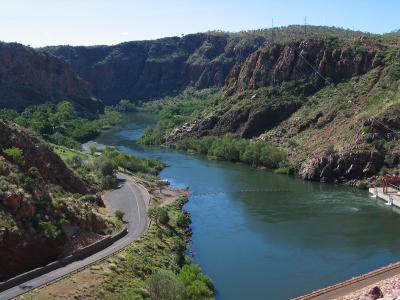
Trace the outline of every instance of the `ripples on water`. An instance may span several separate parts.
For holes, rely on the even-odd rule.
[[[154,124],[154,119],[145,115],[137,114],[129,117],[121,127],[105,133],[97,140],[103,143],[116,146],[121,150],[141,156],[150,156],[165,161],[169,166],[160,174],[176,187],[190,186],[191,195],[186,208],[191,214],[193,233],[191,248],[195,254],[194,259],[215,282],[219,299],[287,299],[352,277],[398,260],[400,256],[400,218],[397,211],[368,196],[367,192],[332,185],[306,182],[237,164],[209,161],[199,156],[186,154],[162,148],[143,148],[134,141],[142,134],[145,127]]]

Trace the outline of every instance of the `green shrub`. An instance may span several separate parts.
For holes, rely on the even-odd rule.
[[[156,273],[151,276],[148,282],[148,289],[151,299],[164,300],[183,300],[183,294],[184,288],[183,284],[179,281],[174,273],[167,271],[163,270]]]
[[[4,161],[0,160],[0,175],[7,175],[5,174],[9,171],[8,170],[6,163]]]
[[[293,175],[294,175],[295,171],[295,167],[291,166],[284,166],[286,167],[281,167],[275,170],[274,169],[274,173],[278,174]]]
[[[118,186],[118,182],[116,178],[110,175],[106,175],[106,176],[102,178],[101,183],[101,187],[106,190],[116,188]]]
[[[193,151],[218,159],[236,162],[240,161],[257,167],[261,166],[271,168],[277,168],[286,158],[286,153],[282,150],[265,141],[259,140],[254,142],[246,139],[236,139],[233,134],[229,133],[220,138],[211,136],[196,139],[190,138],[179,141],[176,145],[176,148],[180,150]]]
[[[101,158],[100,157],[97,161],[98,163],[98,167],[101,174],[106,177],[107,176],[113,176],[115,171],[115,166],[112,161],[107,159]]]
[[[158,222],[162,225],[166,225],[168,224],[170,219],[168,213],[167,209],[163,208],[159,210],[158,215]]]
[[[156,222],[154,223],[158,223],[158,220],[159,208],[155,207],[157,208],[149,208],[147,212],[147,214],[150,220]]]
[[[97,198],[96,195],[90,194],[88,195],[79,196],[79,200],[83,202],[91,203],[95,203],[97,202]]]
[[[60,231],[57,226],[53,224],[49,221],[40,221],[39,224],[39,228],[44,231],[46,237],[50,238],[51,239],[55,239],[60,233]]]
[[[176,201],[178,206],[182,207],[182,206],[188,202],[188,197],[183,195],[180,195],[177,199]]]
[[[335,150],[333,145],[332,144],[328,144],[327,146],[326,144],[324,151],[325,155],[331,155],[335,153]]]
[[[172,240],[171,248],[176,254],[181,255],[186,251],[187,247],[185,242],[183,241],[178,237],[174,237]]]
[[[186,214],[188,213],[180,213],[177,217],[177,226],[184,228],[185,228],[190,225],[191,221],[190,217]]]
[[[125,214],[123,211],[119,210],[115,211],[115,214],[117,218],[121,221],[123,221],[123,218]]]
[[[37,145],[38,149],[41,151],[46,151],[50,150],[50,145],[47,143],[43,141],[38,144]]]
[[[22,184],[25,189],[30,190],[31,190],[34,182],[32,178],[28,176],[26,177],[24,177],[23,182]]]
[[[15,163],[23,165],[22,164],[24,163],[24,159],[23,152],[21,149],[14,147],[10,148],[8,148],[4,150],[3,151],[5,155]]]
[[[134,173],[136,172],[140,172],[152,174],[156,174],[163,169],[166,165],[158,160],[152,159],[141,159],[134,155],[120,152],[112,148],[108,148],[103,151],[103,157],[97,159],[96,163],[99,167],[103,165],[106,157],[107,162],[108,160],[109,169],[111,169],[110,163],[114,165],[114,168],[120,167]]]
[[[28,171],[28,172],[30,175],[31,176],[34,178],[38,178],[40,177],[40,173],[37,167],[31,167]]]
[[[184,284],[185,288],[185,299],[189,299],[193,300],[198,299],[206,299],[213,298],[215,288],[213,283],[210,278],[205,275],[201,272],[201,268],[195,264],[191,264],[189,265],[184,265],[178,275],[178,279]]]

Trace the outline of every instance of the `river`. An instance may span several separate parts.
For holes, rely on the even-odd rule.
[[[167,163],[168,167],[160,174],[177,187],[190,186],[191,195],[185,209],[191,213],[193,234],[190,247],[194,254],[193,261],[201,266],[204,272],[212,278],[217,288],[217,299],[225,300],[248,299],[286,299],[304,294],[313,290],[342,281],[398,260],[400,256],[400,215],[393,208],[385,206],[378,200],[370,198],[367,192],[333,185],[308,182],[263,170],[259,170],[240,164],[208,160],[204,157],[180,152],[160,147],[142,147],[134,141],[142,135],[145,128],[154,124],[154,117],[147,114],[137,113],[126,115],[121,125],[102,134],[96,141],[142,157],[154,157]]]

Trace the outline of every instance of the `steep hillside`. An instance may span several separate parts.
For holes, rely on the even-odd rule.
[[[238,138],[250,138],[264,140],[279,147],[287,152],[287,162],[303,179],[342,182],[355,182],[352,180],[366,179],[373,180],[374,175],[385,173],[387,168],[393,171],[399,168],[399,115],[400,52],[398,44],[391,35],[390,41],[385,37],[363,37],[353,41],[328,38],[314,38],[296,42],[274,43],[252,53],[240,64],[234,67],[228,76],[220,93],[207,103],[202,110],[180,118],[175,117],[176,123],[164,121],[154,129],[147,132],[144,141],[160,141],[170,145],[183,144],[179,141],[207,136],[223,136],[227,133],[233,133]],[[175,105],[177,112],[185,104],[183,99],[179,107]]]
[[[83,78],[89,82],[95,96],[108,103],[115,103],[121,99],[142,100],[177,94],[188,86],[193,86],[197,88],[219,87],[223,86],[228,75],[234,66],[241,63],[253,52],[273,42],[287,42],[315,36],[329,36],[333,38],[348,39],[354,35],[358,36],[362,34],[332,27],[309,26],[306,34],[302,26],[290,26],[281,28],[235,33],[214,32],[191,34],[181,38],[177,37],[167,38],[151,41],[140,41],[123,43],[113,46],[104,46],[82,47],[63,46],[47,47],[42,49],[64,58],[70,62],[74,70]]]
[[[64,100],[70,100],[76,106],[77,110],[84,114],[96,114],[103,111],[103,104],[92,96],[88,84],[78,77],[66,61],[45,52],[40,52],[29,47],[14,43],[4,43],[0,42],[0,108],[13,108],[19,110],[31,105],[48,102],[58,102]]]
[[[114,103],[122,99],[128,99],[132,100],[154,98],[171,94],[176,94],[190,84],[200,88],[212,86],[221,86],[233,65],[242,60],[265,41],[260,38],[253,41],[249,47],[238,48],[238,41],[231,40],[227,34],[201,34],[189,35],[182,38],[167,38],[153,41],[133,42],[124,43],[114,46],[77,47],[62,46],[45,48],[46,50],[67,59],[78,73],[91,84],[94,94],[108,103]]]
[[[91,238],[97,238],[101,235],[109,233],[115,225],[113,217],[108,215],[105,209],[101,208],[102,202],[96,195],[98,188],[90,185],[68,168],[60,158],[51,150],[47,144],[28,134],[25,130],[14,124],[0,120],[0,266],[0,281],[12,276],[54,260],[65,252],[72,239],[68,231],[84,233]]]
[[[248,57],[244,63],[234,68],[229,75],[226,81],[221,98],[217,105],[208,109],[206,118],[200,119],[189,126],[191,130],[185,130],[179,135],[172,135],[167,139],[167,143],[173,142],[175,137],[180,139],[186,136],[222,135],[228,132],[235,132],[238,137],[249,138],[256,137],[277,125],[296,111],[306,102],[308,97],[330,83],[334,84],[365,73],[383,64],[382,50],[378,47],[367,42],[358,44],[358,48],[332,46],[328,41],[310,39],[306,41],[272,45],[254,52]]]

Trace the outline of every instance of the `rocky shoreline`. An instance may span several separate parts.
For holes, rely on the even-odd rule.
[[[380,281],[362,289],[355,291],[345,296],[338,298],[334,300],[369,300],[384,299],[393,300],[400,299],[400,274]]]

